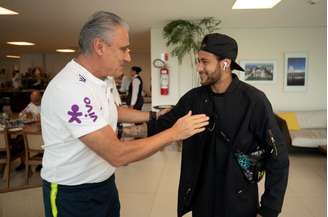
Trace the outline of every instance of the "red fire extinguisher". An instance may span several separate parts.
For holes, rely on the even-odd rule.
[[[160,59],[155,59],[153,62],[154,67],[159,68],[160,72],[160,94],[163,95],[168,95],[169,93],[169,68],[167,64],[168,58],[168,53],[163,53],[163,57]]]
[[[169,93],[169,71],[165,64],[164,66],[160,68],[160,91],[161,95],[168,95]]]

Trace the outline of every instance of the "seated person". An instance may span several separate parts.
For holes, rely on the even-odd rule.
[[[19,114],[19,118],[26,120],[30,120],[40,121],[40,116],[41,106],[40,108],[41,100],[41,95],[39,91],[35,90],[31,92],[30,98],[30,102],[25,109],[20,112]]]
[[[25,120],[29,120],[40,121],[40,117],[41,107],[40,108],[41,102],[41,94],[39,91],[35,90],[34,89],[31,93],[30,98],[30,102],[26,107],[26,108],[19,113],[19,118]],[[16,141],[12,141],[18,149],[24,148],[24,142],[23,137],[19,136],[14,140]],[[22,162],[16,169],[17,171],[21,170],[25,168],[24,160],[22,158]],[[41,168],[39,167],[36,169],[38,170]]]

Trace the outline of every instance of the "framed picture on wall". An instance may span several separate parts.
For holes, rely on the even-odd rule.
[[[240,65],[244,68],[245,72],[240,72],[240,78],[246,82],[250,83],[254,83],[271,84],[275,83],[277,75],[276,69],[277,67],[276,61],[272,60],[243,60],[245,61],[240,61]]]
[[[307,53],[286,53],[285,56],[285,68],[284,87],[285,91],[306,91],[308,72],[308,58],[306,54]]]

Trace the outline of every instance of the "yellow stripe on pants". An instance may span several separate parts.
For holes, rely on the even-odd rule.
[[[56,203],[56,198],[58,189],[58,185],[55,183],[51,183],[51,191],[50,196],[51,204],[51,208],[53,217],[57,217],[58,213]]]

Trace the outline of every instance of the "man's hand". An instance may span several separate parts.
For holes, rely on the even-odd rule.
[[[208,121],[209,119],[210,118],[203,114],[192,115],[191,111],[189,111],[186,115],[177,120],[177,122],[175,123],[171,129],[173,130],[177,140],[182,140],[187,138],[197,133],[199,133],[205,130],[205,125],[206,127],[209,123]]]
[[[262,215],[258,214],[257,213],[256,217],[262,217]]]

